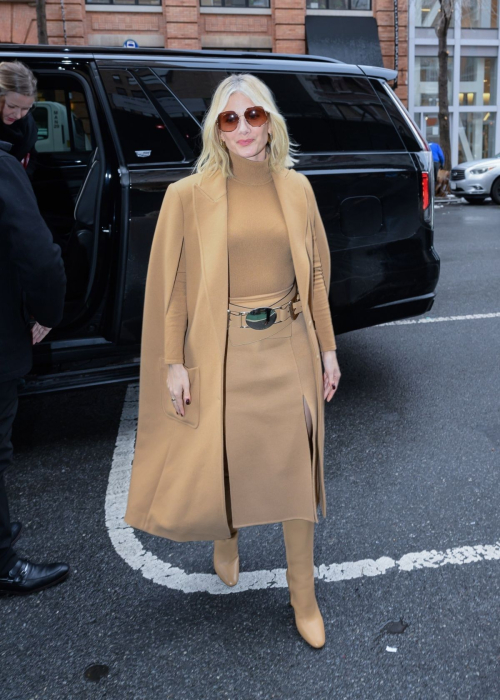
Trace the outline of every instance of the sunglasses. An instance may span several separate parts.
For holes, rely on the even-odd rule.
[[[243,115],[247,123],[252,127],[260,127],[268,121],[268,113],[260,106],[254,106],[246,109]],[[240,116],[233,111],[227,111],[219,114],[217,118],[217,124],[220,130],[224,132],[230,132],[236,130],[240,120]]]

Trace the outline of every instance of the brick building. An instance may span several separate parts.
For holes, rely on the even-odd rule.
[[[326,55],[351,63],[377,65],[394,68],[396,57],[399,71],[397,93],[406,105],[407,99],[408,0],[398,0],[397,51],[396,42],[394,0],[47,0],[46,9],[49,43],[56,44],[106,46],[123,46],[125,41],[133,40],[142,47],[260,51],[302,54],[306,53]],[[0,0],[0,43],[37,44],[35,3],[24,0]]]

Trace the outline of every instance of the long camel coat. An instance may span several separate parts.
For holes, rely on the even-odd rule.
[[[228,283],[227,208],[226,179],[218,173],[212,176],[193,174],[169,186],[162,205],[151,250],[146,286],[142,338],[138,427],[134,460],[125,521],[135,528],[177,541],[224,539],[230,537],[226,509],[224,483],[223,383],[227,331]],[[313,421],[313,465],[316,470],[317,498],[326,514],[323,473],[324,407],[321,356],[312,316],[313,250],[313,228],[322,266],[327,292],[330,284],[330,255],[326,235],[311,185],[305,176],[293,170],[284,169],[272,175],[289,234],[292,257],[315,369],[317,404],[310,407]],[[184,346],[184,362],[190,376],[192,400],[184,418],[175,414],[167,384],[164,324],[183,244],[185,248],[188,322]]]

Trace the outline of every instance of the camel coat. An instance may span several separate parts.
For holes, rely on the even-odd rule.
[[[227,212],[226,179],[218,173],[212,176],[194,174],[169,186],[162,205],[151,250],[146,286],[142,338],[138,427],[134,460],[125,521],[135,528],[177,541],[224,539],[230,537],[226,509],[224,481],[223,387],[227,333],[228,283]],[[315,369],[317,404],[310,407],[313,421],[313,465],[316,472],[317,496],[325,516],[326,510],[323,473],[324,407],[321,356],[312,316],[313,250],[313,227],[328,293],[330,278],[330,255],[325,232],[311,185],[305,176],[293,170],[284,169],[273,178],[288,230],[295,273]],[[164,324],[183,244],[185,248],[188,322],[184,346],[184,363],[190,376],[192,400],[184,418],[175,414],[167,384]]]

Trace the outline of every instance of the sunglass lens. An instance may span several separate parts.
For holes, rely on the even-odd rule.
[[[245,118],[251,126],[262,126],[267,120],[267,116],[265,110],[261,107],[253,107],[245,110]]]
[[[238,115],[234,112],[224,112],[219,115],[219,128],[223,131],[231,131],[235,130],[238,124],[239,119]]]

